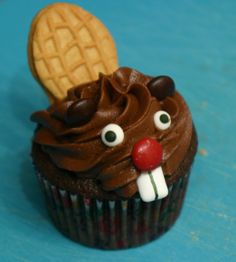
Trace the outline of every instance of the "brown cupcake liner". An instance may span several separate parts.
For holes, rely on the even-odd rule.
[[[178,178],[176,182],[169,187],[169,193],[166,198],[148,203],[143,202],[140,198],[132,198],[128,200],[119,200],[113,201],[92,199],[83,197],[79,194],[73,194],[57,187],[44,178],[41,174],[37,173],[39,180],[45,196],[48,209],[56,227],[66,236],[75,241],[85,245],[102,249],[117,249],[133,247],[141,245],[157,238],[169,229],[173,225],[179,214],[183,203],[189,176],[189,174]]]

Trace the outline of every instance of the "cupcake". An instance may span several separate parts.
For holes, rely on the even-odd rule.
[[[176,90],[173,80],[167,76],[150,77],[130,68],[120,68],[110,75],[100,75],[98,80],[71,88],[68,92],[67,97],[52,104],[48,109],[36,112],[31,116],[31,120],[37,124],[32,143],[32,155],[34,166],[46,199],[47,207],[56,227],[66,236],[82,244],[102,249],[114,249],[127,248],[141,245],[159,237],[171,227],[179,215],[183,202],[188,182],[191,167],[197,147],[197,137],[190,112],[183,98]]]

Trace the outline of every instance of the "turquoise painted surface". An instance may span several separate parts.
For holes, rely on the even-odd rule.
[[[0,187],[0,261],[111,261],[236,261],[236,207],[235,203],[236,167],[236,140],[235,136],[236,118],[236,1],[202,1],[156,1],[152,0],[142,1],[133,0],[125,1],[71,1],[79,4],[100,18],[109,28],[117,42],[120,64],[131,66],[151,75],[170,74],[175,80],[178,88],[189,103],[198,132],[201,152],[196,159],[183,212],[172,230],[160,239],[140,248],[113,252],[96,250],[83,247],[68,240],[55,230],[46,213],[37,182],[34,177],[29,156],[30,141],[34,126],[29,120],[31,112],[46,107],[48,102],[42,91],[32,77],[27,66],[26,50],[27,36],[32,17],[39,9],[53,1],[1,0],[0,5],[0,147],[1,182]]]

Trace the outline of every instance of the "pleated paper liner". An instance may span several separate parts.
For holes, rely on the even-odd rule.
[[[140,198],[134,198],[127,200],[110,201],[106,200],[100,201],[95,199],[85,198],[78,194],[72,194],[53,185],[38,173],[39,180],[46,198],[47,207],[56,227],[66,236],[75,241],[85,245],[102,249],[119,249],[139,246],[157,238],[169,229],[174,223],[178,216],[182,206],[189,176],[189,174],[178,178],[176,182],[169,187],[169,193],[166,198],[148,203],[143,202]]]

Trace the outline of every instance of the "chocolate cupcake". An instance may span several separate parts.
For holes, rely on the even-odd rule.
[[[38,124],[33,138],[32,153],[33,161],[38,177],[46,198],[47,207],[56,226],[61,232],[70,238],[82,244],[103,249],[113,249],[133,247],[140,245],[155,239],[168,230],[175,221],[179,214],[183,203],[191,167],[197,147],[197,137],[189,110],[183,98],[175,89],[175,85],[172,79],[166,76],[150,77],[129,68],[120,68],[111,75],[106,76],[101,74],[99,80],[70,89],[66,98],[55,103],[46,110],[37,112],[32,115],[31,120]]]

